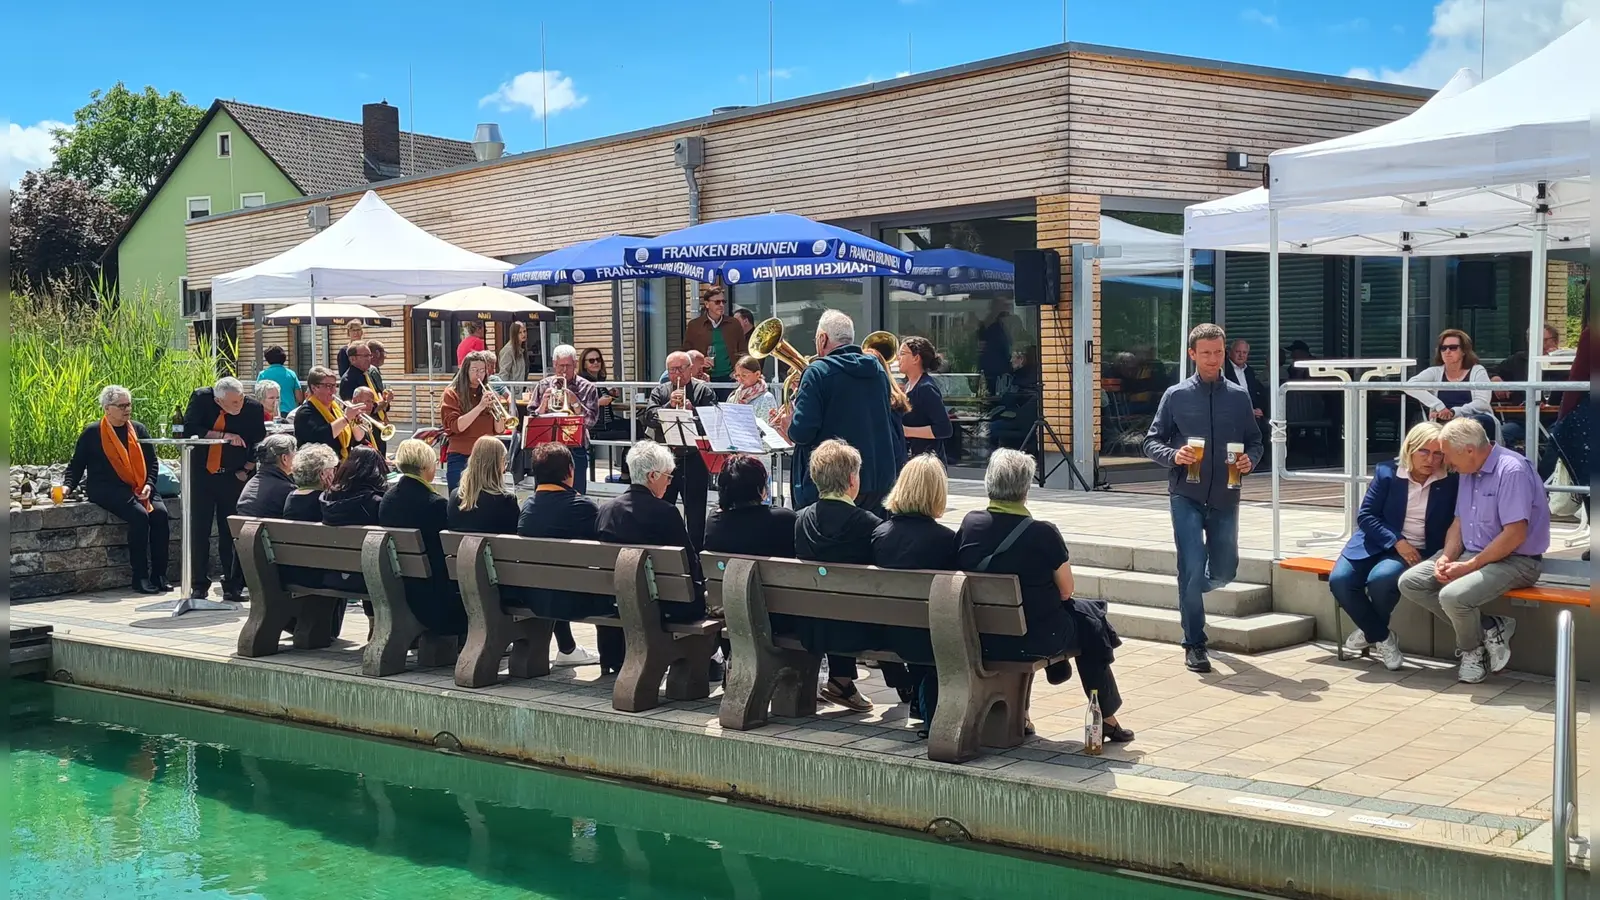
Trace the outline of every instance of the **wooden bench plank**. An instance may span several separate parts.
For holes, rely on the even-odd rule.
[[[618,553],[626,546],[590,540],[534,538],[511,535],[486,535],[487,541],[496,562],[516,562],[575,567],[614,569]],[[651,546],[645,549],[649,550],[652,569],[657,576],[689,574],[685,553],[681,548]],[[441,533],[441,541],[447,554],[457,554],[461,540],[467,535],[446,531]]]
[[[839,621],[927,629],[929,625],[928,601],[885,597],[851,595],[762,585],[768,614],[786,614]],[[1026,633],[1025,619],[1021,607],[973,606],[974,616],[979,633],[986,634],[1020,636]],[[707,605],[714,608],[722,607],[722,582],[707,582]]]
[[[778,558],[759,558],[762,583],[766,589],[789,588],[839,594],[927,601],[934,578],[943,573],[929,570],[900,570],[882,569],[872,566],[848,566],[849,579],[842,582],[838,576],[844,569],[826,564]],[[977,605],[1021,608],[1019,583],[1014,575],[989,574],[974,577],[970,583],[972,602]],[[708,582],[721,581],[727,560],[734,557],[727,554],[701,553],[702,565]]]
[[[502,561],[497,554],[494,561],[496,580],[501,587],[530,587],[611,596],[615,593],[613,570],[566,567],[557,565],[534,564]],[[686,575],[658,575],[654,579],[657,590],[657,599],[662,602],[683,603],[694,602],[693,581]]]
[[[1591,603],[1590,591],[1582,588],[1561,587],[1537,584],[1529,587],[1512,589],[1503,596],[1527,601],[1588,607]],[[1334,567],[1336,561],[1317,557],[1295,557],[1279,561],[1279,567],[1289,571],[1295,571],[1313,574],[1324,580],[1328,578]]]
[[[329,526],[316,523],[274,518],[260,518],[244,516],[230,516],[229,521],[230,533],[238,538],[245,522],[260,521],[267,523],[269,538],[274,545],[287,544],[318,546],[360,551],[367,533],[374,531],[386,531],[393,536],[396,549],[400,554],[425,552],[419,531],[415,529],[384,529],[379,526]]]
[[[361,552],[334,547],[322,547],[302,545],[281,545],[274,542],[272,546],[274,561],[279,565],[358,574],[361,570]],[[397,556],[401,577],[425,579],[429,577],[429,560],[425,554],[401,552]]]

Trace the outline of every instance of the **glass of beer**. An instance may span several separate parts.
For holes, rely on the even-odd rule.
[[[1226,448],[1226,461],[1228,469],[1228,480],[1227,485],[1229,489],[1236,490],[1240,489],[1242,476],[1238,466],[1239,461],[1244,458],[1244,445],[1240,443],[1227,443]]]
[[[1193,451],[1194,459],[1187,467],[1187,483],[1198,484],[1201,480],[1201,469],[1206,443],[1205,437],[1191,437],[1187,439],[1187,446]]]
[[[51,485],[50,492],[50,496],[53,503],[58,506],[64,504],[65,494],[65,488],[63,483],[56,482]]]

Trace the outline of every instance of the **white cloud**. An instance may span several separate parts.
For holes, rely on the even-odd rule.
[[[498,89],[480,100],[480,107],[494,104],[502,111],[510,111],[519,107],[527,108],[535,119],[544,113],[547,100],[549,116],[580,107],[589,99],[578,93],[573,80],[556,70],[542,71],[523,72],[501,84]]]
[[[792,78],[798,70],[793,68],[774,68],[770,73],[772,78],[776,80],[784,80]]]
[[[1351,77],[1436,87],[1443,85],[1461,67],[1479,70],[1481,58],[1487,71],[1480,75],[1491,76],[1524,59],[1596,11],[1600,0],[1486,0],[1443,0],[1435,6],[1427,47],[1414,59],[1402,67],[1356,67],[1347,74]],[[1481,38],[1487,32],[1486,52]]]
[[[863,86],[890,80],[909,77],[912,73],[909,71],[899,71],[889,78],[880,77],[874,74],[870,74],[858,81],[846,85],[846,87],[854,87]]]
[[[1280,24],[1276,15],[1265,13],[1255,8],[1247,8],[1240,13],[1240,18],[1247,23],[1256,24],[1274,30],[1280,29]]]
[[[0,174],[13,189],[17,187],[23,174],[30,170],[47,167],[54,162],[52,129],[66,127],[66,123],[45,119],[33,125],[25,126],[0,118]]]

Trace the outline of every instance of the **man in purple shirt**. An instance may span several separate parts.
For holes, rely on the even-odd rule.
[[[1461,474],[1455,517],[1441,552],[1406,571],[1398,583],[1401,597],[1418,604],[1450,624],[1455,631],[1460,681],[1474,684],[1507,667],[1516,621],[1510,617],[1481,615],[1480,608],[1511,590],[1537,583],[1551,535],[1548,503],[1541,479],[1527,457],[1491,443],[1483,429],[1473,418],[1458,417],[1445,423],[1441,436],[1446,462]]]

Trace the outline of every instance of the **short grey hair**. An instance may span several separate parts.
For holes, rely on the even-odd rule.
[[[551,353],[552,362],[559,361],[565,359],[570,359],[576,362],[578,358],[578,351],[571,345],[562,344],[556,346]]]
[[[275,390],[279,392],[280,402],[281,408],[283,398],[281,386],[276,382],[270,379],[263,379],[255,381],[253,395],[259,401],[264,402],[266,396],[269,391]]]
[[[820,496],[842,495],[848,492],[852,477],[858,477],[861,469],[862,459],[860,452],[843,440],[835,438],[824,441],[811,451],[808,467],[808,473]]]
[[[824,311],[818,322],[818,331],[828,336],[832,344],[839,346],[853,344],[855,340],[855,325],[849,315],[841,310],[830,309]]]
[[[1037,469],[1036,461],[1031,455],[1014,449],[1003,448],[995,450],[990,456],[985,474],[985,484],[987,496],[990,501],[1009,503],[1020,503],[1025,501],[1036,475]]]
[[[339,458],[329,446],[319,443],[310,443],[297,451],[293,465],[293,478],[297,487],[303,489],[314,489],[323,487],[322,474],[337,468]]]
[[[675,468],[675,460],[671,451],[654,440],[639,440],[627,453],[627,461],[631,476],[637,483],[642,484],[649,475],[654,473],[671,474]]]
[[[256,450],[256,459],[259,465],[264,467],[277,466],[282,458],[295,455],[297,445],[296,441],[292,434],[281,433],[269,435],[258,444]]]
[[[1440,439],[1443,444],[1453,450],[1462,451],[1487,448],[1491,443],[1482,425],[1472,417],[1458,416],[1445,423],[1441,430]]]
[[[125,399],[131,403],[132,399],[131,392],[126,387],[112,383],[102,389],[98,397],[98,403],[103,410]]]
[[[229,394],[242,396],[245,392],[242,382],[237,378],[229,376],[225,376],[217,380],[213,387],[214,395],[222,395]]]

